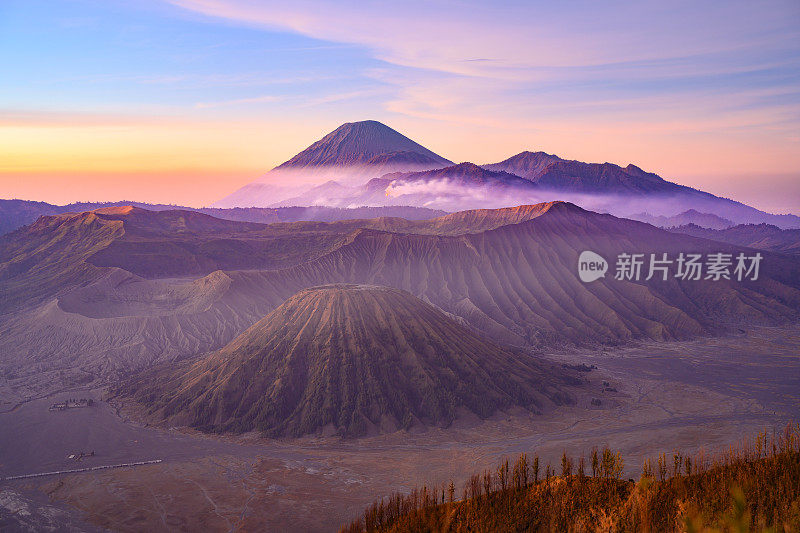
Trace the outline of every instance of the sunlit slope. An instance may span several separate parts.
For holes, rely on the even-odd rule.
[[[93,213],[41,217],[36,223],[0,238],[0,315],[9,310],[37,303],[48,297],[59,294],[72,287],[87,283],[102,276],[104,272],[87,262],[90,257],[99,252],[124,235],[122,221],[105,219]]]
[[[125,235],[90,257],[89,262],[98,266],[115,266],[148,278],[203,275],[218,269],[232,270],[241,269],[269,269],[285,267],[314,258],[336,247],[343,237],[340,232],[327,225],[310,223],[288,226],[229,221],[190,211],[169,211],[151,212],[134,207],[102,209],[95,212],[101,217],[118,218],[125,224]]]
[[[150,278],[201,276],[220,269],[266,269],[287,267],[319,256],[337,247],[349,232],[364,225],[363,221],[331,224],[306,222],[269,225],[218,219],[201,213],[176,210],[151,211],[129,206],[120,206],[79,213],[40,217],[34,224],[0,237],[0,288],[4,296],[0,304],[0,314],[37,304],[108,275],[109,270],[100,267],[120,268],[138,276]]]
[[[454,235],[478,232],[534,218],[546,212],[554,203],[494,210],[465,211],[428,220],[414,221],[389,217],[331,222],[296,222],[265,224],[224,220],[196,212],[181,210],[152,211],[130,206],[109,207],[87,212],[41,217],[36,223],[0,238],[0,286],[7,296],[0,304],[0,313],[22,306],[33,304],[104,276],[108,272],[93,267],[116,267],[146,278],[201,276],[217,270],[257,269],[262,270],[285,268],[316,258],[337,248],[357,229],[368,228],[404,233]]]

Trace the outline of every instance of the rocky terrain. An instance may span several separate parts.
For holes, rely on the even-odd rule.
[[[0,499],[0,519],[4,525],[52,524],[53,520],[133,531],[175,527],[222,529],[269,527],[328,531],[350,519],[387,485],[401,489],[424,481],[464,483],[466,476],[506,456],[535,449],[554,464],[565,448],[578,453],[602,439],[639,458],[663,447],[728,446],[744,432],[778,426],[797,415],[797,320],[800,307],[800,262],[779,246],[782,229],[747,227],[728,243],[710,234],[684,235],[557,201],[509,208],[467,210],[419,220],[388,216],[347,220],[258,223],[267,210],[241,210],[244,221],[225,220],[194,211],[121,207],[43,217],[0,238],[0,363],[0,421],[9,431],[0,434],[6,476],[75,469],[75,451],[97,451],[78,465],[101,466],[155,459],[162,463],[11,481]],[[756,253],[751,245],[765,248],[758,280],[645,279],[614,279],[615,260],[619,254]],[[609,260],[606,276],[585,284],[578,278],[578,256],[587,249]],[[97,400],[94,408],[55,413],[46,409],[55,400],[89,395]],[[108,384],[116,384],[113,403],[106,402]],[[37,491],[43,490],[55,501],[43,504]],[[236,435],[212,436],[193,429]]]
[[[216,432],[244,432],[257,430],[272,436],[301,436],[309,433],[338,434],[350,437],[427,425],[449,426],[462,410],[484,419],[498,410],[516,406],[539,413],[556,405],[575,402],[567,390],[582,383],[559,367],[521,352],[512,352],[478,336],[437,309],[402,290],[364,285],[330,285],[302,290],[220,350],[191,365],[170,365],[139,375],[127,384],[114,386],[112,394],[136,399],[154,419]]]
[[[563,451],[573,456],[590,453],[593,446],[609,445],[625,457],[624,478],[639,478],[642,461],[665,449],[712,454],[741,442],[742,437],[764,430],[781,432],[787,421],[798,420],[798,351],[800,332],[797,326],[744,327],[744,334],[667,343],[648,342],[614,349],[549,352],[548,357],[566,365],[598,367],[583,374],[589,382],[588,395],[539,416],[524,411],[511,415],[495,415],[486,420],[458,420],[448,428],[429,427],[424,431],[407,431],[345,440],[338,438],[265,439],[250,435],[227,437],[136,425],[96,395],[96,407],[52,414],[46,407],[66,395],[28,402],[11,412],[0,413],[0,447],[5,451],[0,476],[74,468],[67,455],[83,448],[98,451],[86,465],[100,465],[160,458],[159,464],[49,477],[5,483],[6,491],[23,495],[39,493],[32,500],[80,510],[72,513],[102,528],[130,532],[181,529],[212,531],[271,529],[328,532],[355,518],[376,498],[397,491],[406,493],[423,482],[446,487],[452,479],[458,491],[474,472],[494,467],[499,461],[525,452],[558,469]],[[17,516],[21,497],[13,494],[0,500],[0,518],[23,524],[52,524],[53,513],[46,508],[42,517],[32,503],[23,504],[34,516]],[[92,530],[80,521],[75,529]],[[590,403],[592,396],[602,402],[598,407]]]
[[[567,203],[555,203],[527,222],[507,224],[481,233],[450,236],[403,234],[364,229],[351,236],[346,245],[318,259],[281,272],[236,273],[236,282],[251,287],[301,288],[323,278],[328,282],[372,283],[402,288],[465,320],[475,328],[503,342],[522,345],[599,342],[618,343],[640,337],[667,340],[719,330],[725,320],[778,320],[795,316],[798,309],[797,264],[789,258],[774,255],[764,260],[763,279],[745,284],[727,280],[695,283],[677,279],[631,282],[605,278],[591,284],[582,283],[576,276],[577,257],[584,250],[594,250],[608,258],[627,250],[676,254],[684,250],[712,252],[717,250],[736,251],[728,245],[678,236],[640,223],[588,212]]]
[[[332,283],[366,284],[400,288],[431,304],[493,341],[528,348],[611,345],[639,339],[671,340],[732,331],[741,322],[772,324],[794,319],[800,308],[800,277],[797,259],[764,251],[759,280],[696,281],[675,279],[617,280],[613,278],[613,259],[621,252],[656,253],[753,253],[735,245],[671,233],[637,222],[589,212],[567,203],[457,213],[426,221],[383,219],[322,223],[263,225],[222,221],[194,213],[125,210],[94,212],[50,218],[3,238],[0,286],[6,295],[0,317],[0,351],[4,374],[2,393],[9,401],[52,391],[55,387],[104,381],[163,362],[181,360],[220,349],[301,289]],[[578,255],[590,249],[609,259],[612,271],[597,281],[583,284],[577,276]],[[211,270],[224,265],[252,270]],[[267,260],[284,267],[266,270]],[[292,249],[293,238],[304,245]],[[197,276],[200,266],[210,273]]]

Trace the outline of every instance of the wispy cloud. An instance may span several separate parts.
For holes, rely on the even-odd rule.
[[[402,2],[367,2],[352,0],[162,0],[126,4],[90,2],[50,7],[17,0],[24,7],[11,32],[0,132],[8,145],[18,146],[20,164],[48,162],[61,149],[63,164],[90,165],[110,149],[98,150],[118,134],[118,150],[138,147],[128,160],[161,163],[182,149],[188,159],[202,152],[210,162],[247,160],[251,168],[271,167],[343,122],[365,117],[382,120],[451,159],[490,162],[525,149],[540,149],[581,160],[633,162],[668,176],[767,171],[783,174],[800,168],[800,6],[797,0],[703,0],[598,2],[587,0],[552,1],[409,0]],[[248,132],[253,146],[229,135],[234,127]],[[71,28],[96,21],[90,33]]]
[[[385,90],[357,90],[331,94],[315,98],[303,99],[303,102],[298,104],[298,107],[311,107],[339,102],[361,98],[373,97],[377,95],[385,93]]]
[[[412,0],[398,4],[311,0],[288,2],[242,0],[170,0],[173,4],[211,16],[272,28],[281,28],[328,41],[361,45],[386,64],[366,74],[395,90],[386,93],[385,108],[391,112],[438,120],[455,120],[500,127],[506,120],[536,122],[561,113],[566,120],[573,113],[652,113],[655,124],[660,110],[652,104],[682,102],[684,109],[704,119],[713,110],[726,114],[725,103],[764,88],[792,93],[793,103],[800,103],[800,4],[785,0],[755,4],[745,1],[674,2],[667,6],[660,2],[618,3],[610,6],[584,0],[563,5],[546,2],[532,2],[500,6],[465,0],[457,5],[445,0]],[[767,113],[775,104],[748,96],[752,110],[762,105]],[[308,105],[327,100],[315,97]]]
[[[33,110],[15,109],[0,109],[0,128],[116,128],[132,126],[153,125],[167,125],[173,123],[184,123],[188,121],[184,118],[173,117],[160,113],[155,113],[146,115],[129,113],[86,111],[69,111],[37,109]]]
[[[161,74],[104,74],[82,75],[54,78],[49,81],[54,85],[66,83],[84,82],[93,83],[117,83],[124,82],[145,85],[183,85],[198,88],[212,87],[217,88],[227,87],[231,88],[240,87],[263,87],[289,85],[297,85],[318,84],[323,81],[346,80],[353,77],[345,75],[322,75],[318,73],[304,73],[300,71],[291,76],[285,76],[277,77],[269,72],[210,73],[199,73],[195,72],[187,73]]]
[[[255,97],[244,98],[212,102],[199,102],[195,104],[196,108],[201,109],[222,107],[251,104],[274,103],[284,100],[284,97],[272,95],[263,95]]]
[[[672,2],[668,5],[653,1],[620,3],[611,6],[586,0],[564,4],[545,2],[530,2],[500,5],[468,0],[457,4],[448,1],[412,0],[400,3],[329,2],[318,0],[283,2],[240,0],[172,0],[173,4],[208,15],[273,28],[283,28],[314,37],[342,43],[355,43],[371,48],[376,56],[395,64],[461,74],[493,77],[518,76],[520,69],[555,67],[593,67],[616,63],[668,60],[712,53],[745,52],[755,46],[762,49],[786,46],[799,36],[800,7],[788,0],[755,3],[743,1]],[[468,61],[489,56],[496,61]]]
[[[565,3],[534,1],[500,5],[470,0],[411,0],[401,3],[307,0],[284,2],[245,0],[170,0],[176,5],[210,16],[271,29],[281,29],[328,41],[360,45],[383,64],[366,72],[367,77],[383,85],[383,109],[409,126],[422,123],[448,156],[471,160],[507,156],[515,150],[540,148],[581,159],[631,161],[667,174],[696,171],[721,173],[739,168],[785,171],[800,166],[797,138],[800,134],[800,4],[792,0],[751,1],[705,1],[596,3],[587,0]],[[770,156],[750,157],[755,150]],[[315,96],[307,105],[326,100]]]

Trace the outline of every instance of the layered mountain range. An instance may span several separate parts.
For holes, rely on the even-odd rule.
[[[668,341],[735,331],[738,324],[773,324],[800,319],[800,230],[781,229],[800,222],[797,217],[773,215],[662,179],[637,167],[569,161],[544,152],[524,152],[494,165],[454,164],[377,121],[347,123],[220,203],[223,207],[187,209],[161,205],[80,204],[61,206],[12,200],[0,203],[0,284],[0,367],[4,397],[42,396],[69,387],[115,383],[114,394],[139,404],[146,417],[159,423],[188,425],[211,432],[259,431],[284,438],[319,433],[354,436],[427,425],[448,426],[460,415],[484,417],[509,408],[540,412],[579,397],[580,381],[542,356],[548,351],[621,344],[634,340]],[[689,277],[678,274],[689,254],[696,254],[710,270],[714,259],[728,258],[726,276]],[[749,277],[731,271],[738,256],[761,260]],[[625,275],[623,258],[640,257],[640,271]],[[628,213],[669,230],[615,215]],[[588,279],[578,270],[595,270]]]
[[[667,181],[655,174],[646,172],[634,165],[630,164],[624,168],[611,163],[598,164],[564,160],[556,156],[542,152],[533,152],[525,151],[499,163],[484,165],[488,170],[510,172],[542,187],[563,191],[587,193],[624,194],[671,193],[688,189]]]
[[[690,223],[670,228],[670,231],[749,247],[786,253],[800,256],[800,229],[783,229],[767,224],[744,224],[718,229],[713,229]]]
[[[661,215],[655,216],[648,213],[641,213],[630,215],[627,218],[644,222],[663,228],[671,228],[688,225],[692,225],[713,230],[722,230],[735,225],[732,221],[710,213],[701,213],[694,209],[690,209],[669,217]]]
[[[155,364],[189,358],[220,349],[302,289],[329,284],[362,284],[392,287],[406,291],[492,342],[528,349],[621,343],[636,339],[671,340],[725,331],[738,322],[773,323],[796,318],[800,309],[800,261],[788,255],[764,251],[758,280],[695,281],[678,279],[618,280],[613,277],[614,260],[620,253],[669,254],[673,259],[680,253],[754,253],[754,249],[664,231],[646,224],[591,212],[564,201],[506,209],[466,211],[421,221],[387,218],[322,223],[314,222],[266,225],[219,220],[203,214],[181,211],[153,212],[134,208],[112,209],[49,217],[0,238],[0,291],[4,296],[0,313],[0,351],[9,386],[48,391],[58,382],[82,383],[117,379]],[[590,249],[611,262],[609,275],[591,283],[582,283],[577,274],[578,255]]]
[[[670,217],[690,209],[737,223],[768,223],[783,227],[800,227],[800,217],[766,213],[741,203],[671,182],[631,164],[621,166],[611,163],[588,163],[564,159],[548,153],[525,151],[498,163],[479,165],[467,162],[456,165],[375,120],[344,124],[272,171],[217,203],[221,207],[320,205],[343,207],[409,205],[454,211],[477,208],[494,208],[556,200],[567,200],[589,209],[625,216],[644,211],[655,217]],[[288,181],[304,183],[287,192],[284,184]]]
[[[631,164],[591,163],[563,159],[553,154],[525,151],[498,163],[479,165],[468,162],[455,164],[378,121],[363,121],[344,124],[259,179],[217,202],[214,207],[194,210],[225,219],[266,223],[282,221],[315,220],[324,221],[391,216],[413,219],[428,218],[446,211],[453,212],[468,209],[495,208],[557,200],[567,200],[588,209],[636,219],[664,227],[693,223],[713,229],[722,229],[731,225],[767,223],[782,228],[800,228],[800,216],[766,213],[741,203],[671,182]],[[124,202],[54,206],[40,202],[0,200],[0,234],[34,221],[39,216],[92,209],[114,205],[135,205],[152,210],[175,209],[179,206],[150,205]]]
[[[247,208],[197,208],[182,206],[125,201],[107,202],[86,202],[61,205],[22,200],[0,200],[0,236],[34,222],[40,217],[60,214],[75,213],[111,207],[136,207],[152,211],[166,211],[171,210],[194,211],[226,220],[265,223],[312,221],[331,222],[345,220],[384,217],[397,217],[413,220],[427,219],[445,214],[445,211],[409,206],[390,206],[343,208],[318,205],[266,208],[251,207]]]

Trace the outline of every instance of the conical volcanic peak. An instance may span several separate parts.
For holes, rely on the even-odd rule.
[[[302,169],[308,167],[342,166],[343,167],[402,161],[417,164],[444,166],[452,163],[410,139],[393,129],[377,121],[369,120],[359,122],[345,123],[286,162],[278,166],[276,170]]]
[[[368,165],[391,167],[397,165],[436,166],[440,166],[443,164],[451,164],[441,158],[423,153],[412,151],[395,151],[391,152],[378,154],[367,161]]]
[[[420,425],[448,426],[462,409],[486,418],[497,410],[517,406],[537,411],[555,403],[571,402],[560,386],[574,382],[561,371],[522,353],[511,352],[475,334],[434,307],[404,291],[387,287],[356,285],[330,285],[301,290],[221,350],[189,368],[178,371],[171,369],[140,378],[120,392],[150,406],[151,413],[168,422],[187,424],[204,430],[239,432],[259,430],[275,436],[298,436],[311,433],[332,433],[354,436]]]

